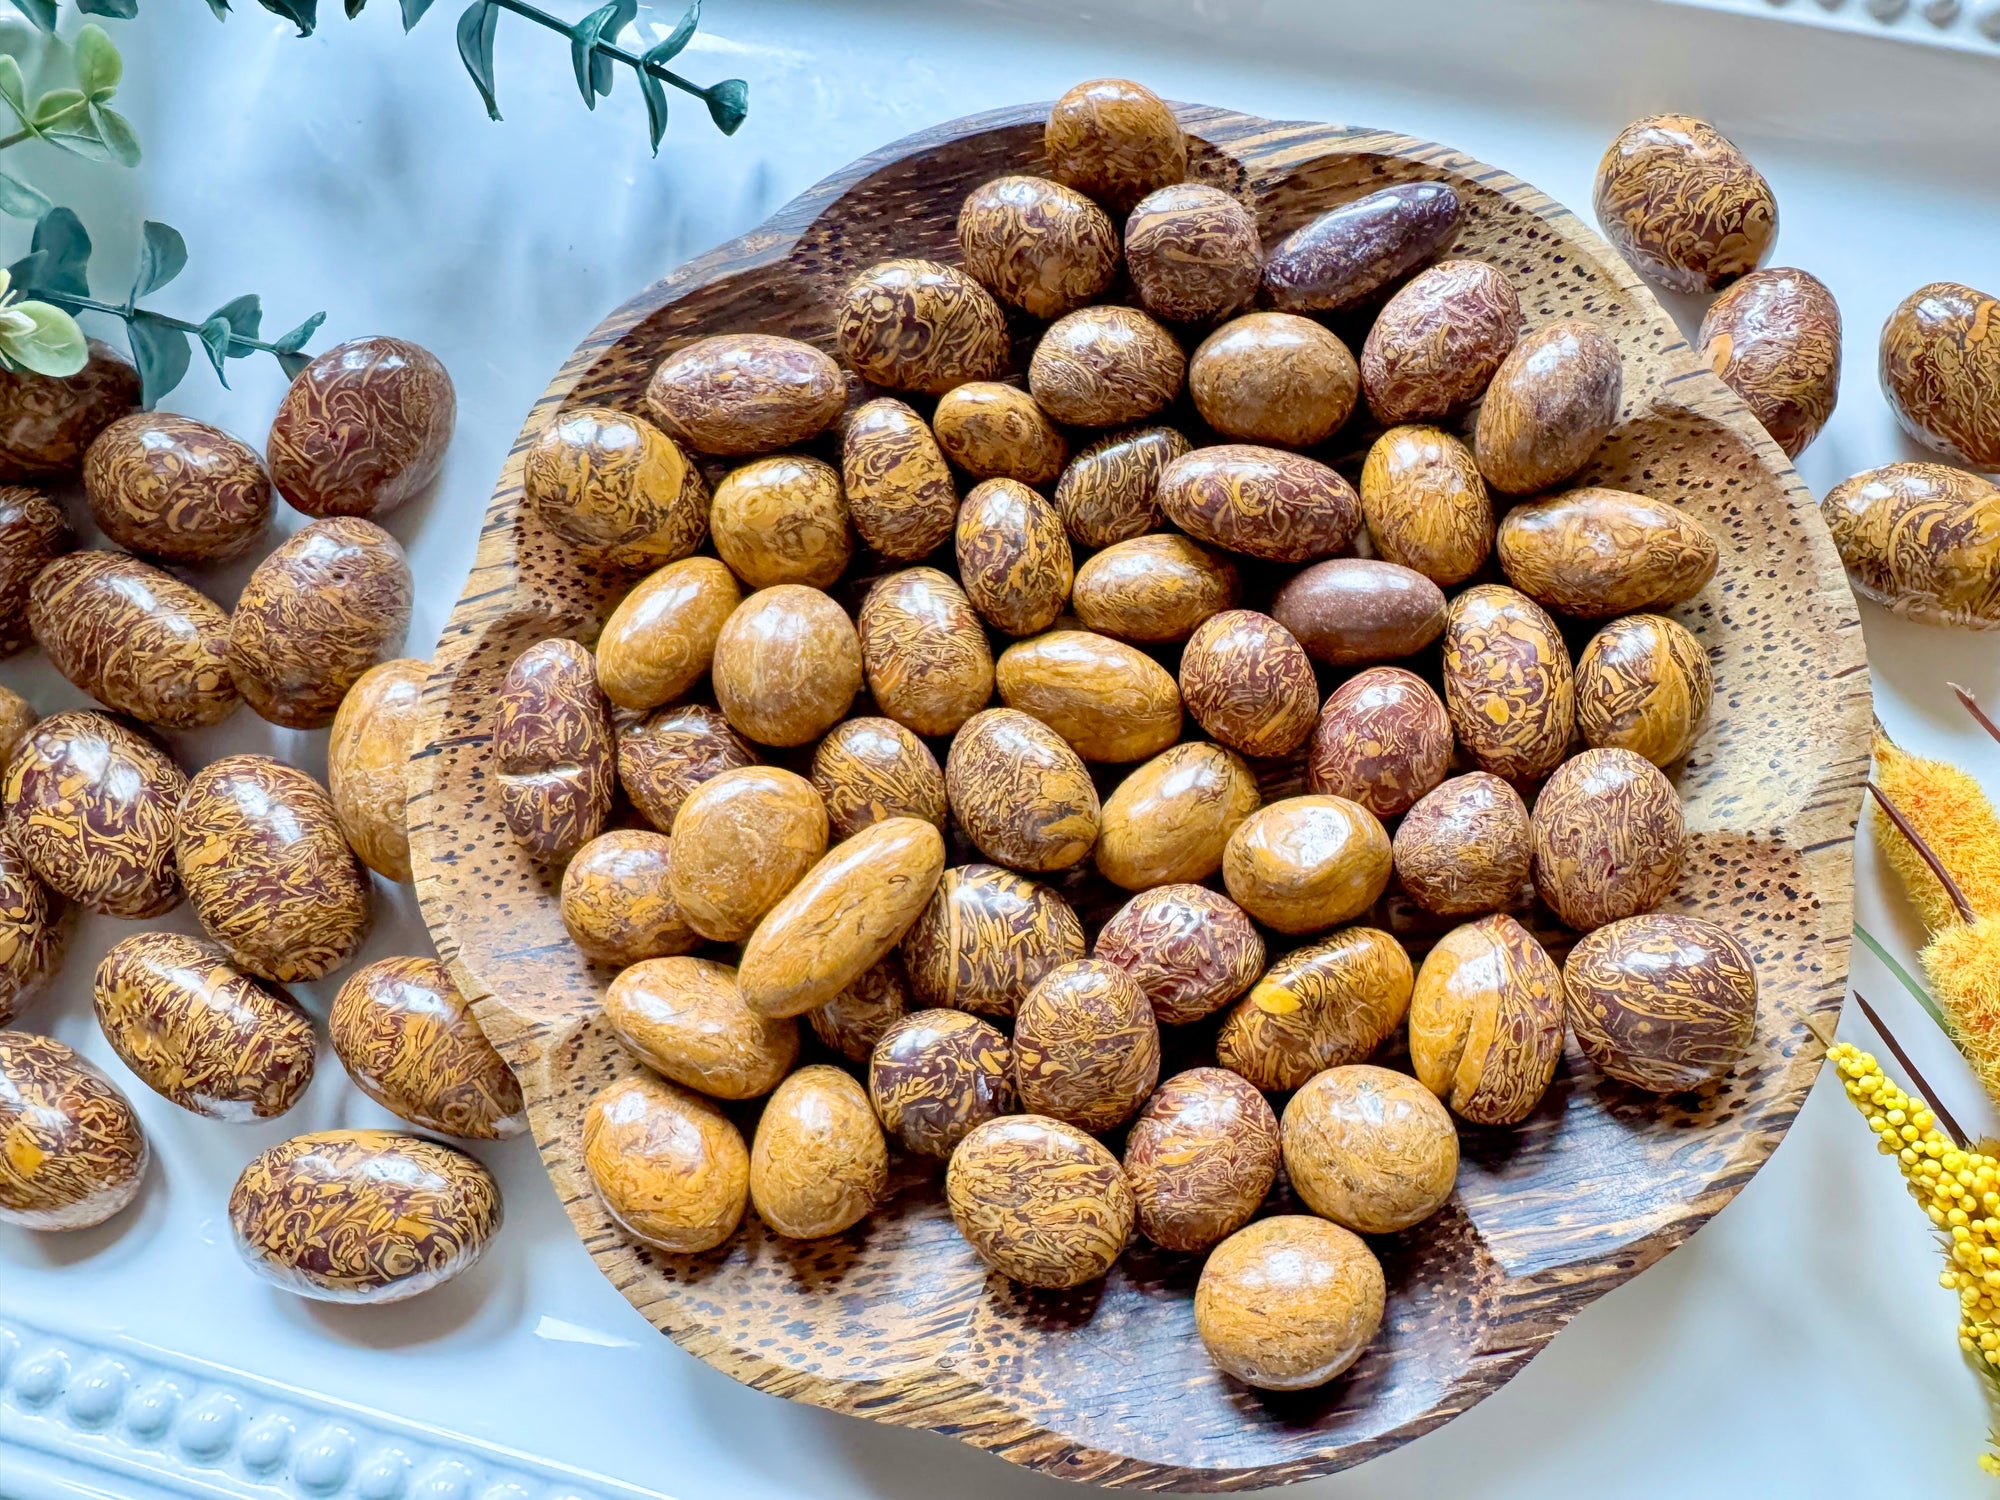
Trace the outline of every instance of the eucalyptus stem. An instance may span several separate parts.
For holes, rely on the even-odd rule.
[[[108,302],[97,298],[44,288],[36,292],[37,297],[72,311],[92,311],[107,314],[128,322],[137,312],[144,311],[147,317],[161,325],[199,336],[202,330],[202,324],[126,304]],[[230,344],[249,350],[278,354],[282,352],[271,343],[231,333]]]
[[[595,51],[659,79],[696,97],[706,99],[709,91],[660,64],[647,62],[640,56],[612,42],[600,40],[595,44]],[[572,33],[571,25],[523,0],[491,0],[494,5],[566,36]]]
[[[10,135],[0,138],[0,150],[4,150],[33,137],[36,132],[26,129],[22,129]]]

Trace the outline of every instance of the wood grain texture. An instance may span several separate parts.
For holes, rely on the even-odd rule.
[[[1471,1131],[1455,1198],[1423,1230],[1378,1241],[1389,1290],[1383,1331],[1346,1377],[1312,1393],[1260,1396],[1213,1370],[1194,1335],[1192,1262],[1140,1246],[1099,1283],[1070,1293],[1024,1293],[990,1276],[951,1225],[933,1174],[896,1167],[885,1207],[844,1236],[802,1246],[751,1225],[724,1248],[693,1258],[660,1255],[628,1242],[591,1194],[578,1147],[583,1109],[599,1087],[635,1072],[596,1015],[605,981],[562,936],[553,881],[502,831],[489,750],[493,689],[522,647],[552,633],[590,638],[620,587],[548,535],[520,506],[521,459],[560,410],[593,401],[638,411],[652,365],[697,336],[737,327],[789,332],[831,350],[840,289],[864,266],[894,254],[954,258],[955,213],[966,192],[997,174],[1044,171],[1040,104],[957,122],[882,149],[806,194],[757,231],[685,266],[614,313],[577,351],[530,414],[497,485],[471,578],[439,650],[412,776],[411,833],[418,891],[434,937],[492,1039],[521,1075],[544,1158],[575,1225],[607,1275],[647,1317],[695,1354],[756,1388],[880,1421],[935,1429],[1047,1474],[1129,1488],[1230,1491],[1300,1480],[1359,1463],[1440,1425],[1506,1382],[1577,1311],[1680,1243],[1740,1190],[1788,1128],[1822,1059],[1808,1020],[1828,1028],[1842,998],[1850,923],[1852,833],[1868,746],[1868,678],[1853,598],[1813,500],[1740,401],[1698,362],[1638,278],[1573,216],[1525,184],[1447,149],[1369,130],[1271,122],[1184,106],[1193,174],[1246,195],[1268,243],[1331,206],[1395,183],[1443,179],[1464,199],[1462,222],[1441,251],[1504,268],[1533,327],[1566,315],[1594,318],[1618,341],[1626,369],[1620,423],[1581,481],[1673,494],[1723,542],[1717,581],[1675,614],[1712,654],[1719,703],[1676,779],[1688,807],[1689,852],[1672,907],[1725,922],[1755,956],[1764,990],[1757,1035],[1743,1063],[1714,1091],[1658,1103],[1606,1085],[1574,1049],[1528,1124],[1499,1137]],[[1270,795],[1298,788],[1296,770],[1278,766]],[[1549,1203],[1587,1201],[1588,1216],[1556,1216]]]

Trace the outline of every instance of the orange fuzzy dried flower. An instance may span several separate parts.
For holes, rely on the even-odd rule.
[[[1878,734],[1875,744],[1876,782],[1954,878],[1976,913],[2000,917],[2000,816],[1972,776],[1946,762],[1911,755]],[[1933,934],[1961,926],[1955,905],[1919,855],[1891,825],[1879,807],[1873,811],[1875,837]]]
[[[1921,962],[1954,1038],[1991,1098],[2000,1100],[2000,919],[1983,915],[1972,923],[1959,922],[1954,913],[1920,954]]]

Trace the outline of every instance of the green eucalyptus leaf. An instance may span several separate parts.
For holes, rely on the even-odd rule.
[[[134,19],[137,14],[137,0],[77,0],[79,11],[89,14],[99,14],[115,19]]]
[[[260,329],[262,310],[260,297],[253,293],[240,296],[224,304],[209,315],[208,323],[219,319],[228,324],[231,334],[231,346],[228,350],[229,357],[244,358],[255,351],[248,342],[255,340]]]
[[[192,352],[186,333],[154,314],[140,310],[129,319],[127,331],[132,355],[142,380],[142,403],[148,410],[179,384],[188,369]]]
[[[401,11],[403,27],[406,33],[411,30],[430,8],[434,0],[401,0]]]
[[[27,276],[16,276],[16,283],[24,290],[29,286],[48,293],[81,296],[89,296],[87,272],[92,246],[87,232],[74,212],[66,207],[55,207],[38,220],[32,239],[32,255],[27,259],[36,263]]]
[[[44,94],[35,102],[32,112],[32,124],[40,131],[47,131],[52,127],[61,127],[86,117],[87,96],[81,90],[73,88],[59,88]]]
[[[52,145],[93,162],[108,162],[112,160],[111,150],[100,137],[95,122],[86,115],[85,119],[79,123],[45,131],[42,138]]]
[[[602,45],[616,45],[619,35],[636,18],[637,0],[614,0],[615,6],[614,13],[600,33],[599,40]],[[616,74],[616,60],[601,47],[591,55],[591,77],[594,90],[599,96],[608,96],[612,89]]]
[[[748,85],[741,79],[730,79],[712,86],[703,95],[714,123],[726,135],[733,135],[747,117],[748,101]]]
[[[56,28],[58,6],[55,0],[14,0],[15,7],[43,32],[53,34]]]
[[[229,12],[228,0],[207,0],[209,7],[217,20],[224,20]]]
[[[294,352],[279,352],[276,357],[287,378],[294,379],[311,363],[311,357],[302,353]]]
[[[122,58],[104,30],[92,22],[81,27],[74,44],[74,60],[79,83],[84,94],[93,102],[101,102],[112,97],[122,77]],[[89,5],[80,0],[80,8],[89,9]],[[106,0],[93,0],[100,6]]]
[[[6,324],[0,328],[0,351],[13,365],[44,375],[62,379],[79,373],[87,359],[86,338],[70,313],[41,301],[21,301],[6,308]]]
[[[228,357],[233,337],[231,326],[227,319],[216,315],[207,320],[200,326],[197,335],[205,349],[220,382],[227,388],[225,362]]]
[[[173,281],[185,267],[188,256],[184,239],[178,231],[166,224],[148,220],[143,225],[138,267],[130,299],[133,303]]]
[[[4,101],[24,123],[31,113],[26,102],[25,82],[18,62],[12,55],[0,53],[0,101]]]
[[[497,121],[502,118],[497,105],[493,67],[493,47],[499,12],[491,0],[475,0],[461,15],[457,24],[457,44],[462,61],[484,100],[490,119]]]
[[[572,60],[577,84],[587,106],[593,109],[598,95],[609,91],[608,77],[599,88],[596,48],[604,31],[616,17],[621,7],[621,0],[611,1],[590,13],[571,28]],[[604,60],[606,73],[609,66],[608,60]]]
[[[136,167],[141,161],[141,152],[138,137],[129,120],[109,106],[93,102],[89,106],[89,117],[96,131],[96,137],[110,159],[125,167]]]
[[[26,183],[0,171],[0,211],[12,217],[30,220],[37,220],[53,206],[50,200],[38,190]]]
[[[644,62],[663,65],[679,54],[693,37],[699,25],[701,5],[699,0],[694,0],[667,37],[648,50],[644,55]]]
[[[285,363],[284,356],[295,354],[306,344],[324,321],[326,314],[322,311],[312,315],[301,324],[278,338],[273,344],[273,349],[280,357],[281,364]],[[287,363],[286,368],[291,373],[296,374],[296,369]],[[306,360],[302,359],[298,367],[302,369]]]
[[[18,259],[6,268],[11,290],[24,294],[48,289],[42,279],[46,274],[49,258],[45,251],[35,251]]]
[[[348,19],[354,19],[361,13],[365,6],[366,0],[345,0],[345,12]]]
[[[298,33],[300,37],[310,36],[315,29],[317,0],[258,0],[263,8],[295,24],[299,29]]]
[[[646,104],[652,154],[657,156],[660,143],[668,124],[668,104],[663,86],[660,80],[648,72],[640,71],[639,82]]]

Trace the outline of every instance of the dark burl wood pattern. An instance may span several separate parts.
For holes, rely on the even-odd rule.
[[[353,972],[337,992],[326,1021],[334,1050],[356,1086],[377,1103],[421,1128],[466,1139],[497,1140],[519,1134],[526,1125],[521,1088],[483,1034],[448,970],[435,959],[415,956],[382,958]]]
[[[956,211],[974,186],[1008,172],[1045,172],[1042,105],[941,127],[856,163],[751,235],[688,264],[617,312],[581,346],[531,414],[501,476],[466,593],[440,648],[413,774],[411,818],[418,891],[435,937],[491,1038],[518,1071],[557,1191],[605,1272],[648,1317],[699,1356],[760,1389],[887,1422],[938,1429],[1042,1472],[1130,1488],[1237,1489],[1294,1481],[1358,1463],[1440,1425],[1508,1380],[1578,1310],[1676,1246],[1740,1190],[1786,1131],[1813,1077],[1843,992],[1850,921],[1850,842],[1868,755],[1869,684],[1853,600],[1812,499],[1741,402],[1700,364],[1634,274],[1573,216],[1525,184],[1447,149],[1369,130],[1271,122],[1184,107],[1198,175],[1241,187],[1268,243],[1330,207],[1394,184],[1446,180],[1462,198],[1463,218],[1441,253],[1503,268],[1534,327],[1566,314],[1591,318],[1616,339],[1626,364],[1620,423],[1579,481],[1674,495],[1724,543],[1716,581],[1675,614],[1711,655],[1719,691],[1709,722],[1676,775],[1691,833],[1672,907],[1725,923],[1755,957],[1763,992],[1755,1041],[1726,1081],[1660,1105],[1599,1086],[1595,1068],[1571,1052],[1527,1129],[1465,1161],[1454,1199],[1420,1231],[1381,1241],[1389,1297],[1382,1332],[1346,1377],[1308,1395],[1265,1399],[1214,1371],[1194,1334],[1191,1263],[1163,1253],[1129,1253],[1098,1287],[1063,1296],[1008,1292],[951,1227],[933,1177],[900,1177],[891,1201],[848,1235],[802,1248],[751,1224],[725,1249],[694,1258],[662,1255],[630,1243],[592,1195],[579,1150],[582,1113],[598,1087],[638,1072],[596,1017],[609,969],[591,966],[562,934],[553,879],[504,832],[492,777],[492,695],[513,656],[547,634],[591,637],[624,587],[555,541],[520,505],[520,462],[559,410],[591,403],[641,411],[646,377],[663,356],[704,334],[744,328],[789,332],[831,351],[838,293],[866,265],[896,254],[954,257]],[[1557,1198],[1590,1205],[1558,1220],[1545,1207]]]
[[[1149,1001],[1136,982],[1121,966],[1088,958],[1052,970],[1019,1002],[1013,1035],[1017,1090],[1025,1111],[1050,1116],[1087,1131],[1101,1133],[1121,1125],[1151,1093],[1160,1076],[1161,1050],[1157,1024]]]
[[[1371,412],[1384,426],[1457,416],[1479,398],[1519,338],[1525,323],[1518,294],[1502,272],[1482,261],[1454,260],[1436,265],[1416,276],[1386,304],[1365,338],[1359,365],[1360,380]]]
[[[945,871],[922,913],[901,940],[904,965],[917,1003],[1001,1017],[1012,1016],[1019,1001],[1048,971],[1086,955],[1083,925],[1066,900],[1053,890],[995,865],[976,862]]]
[[[668,706],[617,732],[617,780],[636,810],[660,832],[670,832],[681,805],[697,786],[725,771],[758,763],[755,751],[733,730],[719,710],[698,703]]]
[[[554,639],[533,645],[514,659],[498,692],[493,733],[500,803],[513,836],[542,860],[559,864],[602,831],[613,802],[617,751],[609,705],[597,683],[593,659],[586,649],[568,640]]]
[[[1206,322],[1242,309],[1255,294],[1263,267],[1256,220],[1249,209],[1227,191],[1202,182],[1187,182],[1162,187],[1137,203],[1126,223],[1124,245],[1127,268],[1143,306],[1157,317],[1178,322]]]
[[[1716,298],[1704,316],[1697,337],[1701,355],[1718,376],[1739,394],[1788,456],[1795,458],[1816,438],[1836,406],[1841,369],[1842,320],[1831,290],[1809,273],[1788,267],[1751,271]]]
[[[1725,929],[1712,922],[1675,913],[1648,913],[1601,927],[1574,945],[1563,969],[1567,1014],[1577,1042],[1600,1069],[1622,1081],[1657,1093],[1673,1093],[1694,1089],[1728,1072],[1754,1037],[1758,984],[1750,955]]]
[[[1187,438],[1172,428],[1151,426],[1106,434],[1078,452],[1058,480],[1052,495],[1072,540],[1086,547],[1105,547],[1158,530],[1163,523],[1154,495],[1160,472],[1170,462],[1191,450]]]
[[[1159,885],[1135,896],[1110,916],[1098,933],[1092,955],[1122,967],[1136,980],[1162,1024],[1184,1024],[1199,1020],[1240,995],[1263,973],[1266,952],[1263,937],[1241,908],[1222,895],[1196,884]]]
[[[1248,1222],[1271,1189],[1280,1160],[1279,1124],[1270,1104],[1254,1086],[1228,1069],[1201,1066],[1168,1078],[1146,1102],[1127,1135],[1123,1169],[1136,1201],[1138,1229],[1163,1249],[1191,1253],[1205,1250]]]
[[[1091,300],[1105,289],[1116,273],[1120,244],[1118,230],[1104,210],[1074,189],[1045,178],[1010,174],[980,185],[964,201],[957,220],[957,237],[968,271],[1004,301],[1038,318],[1054,319]]]

